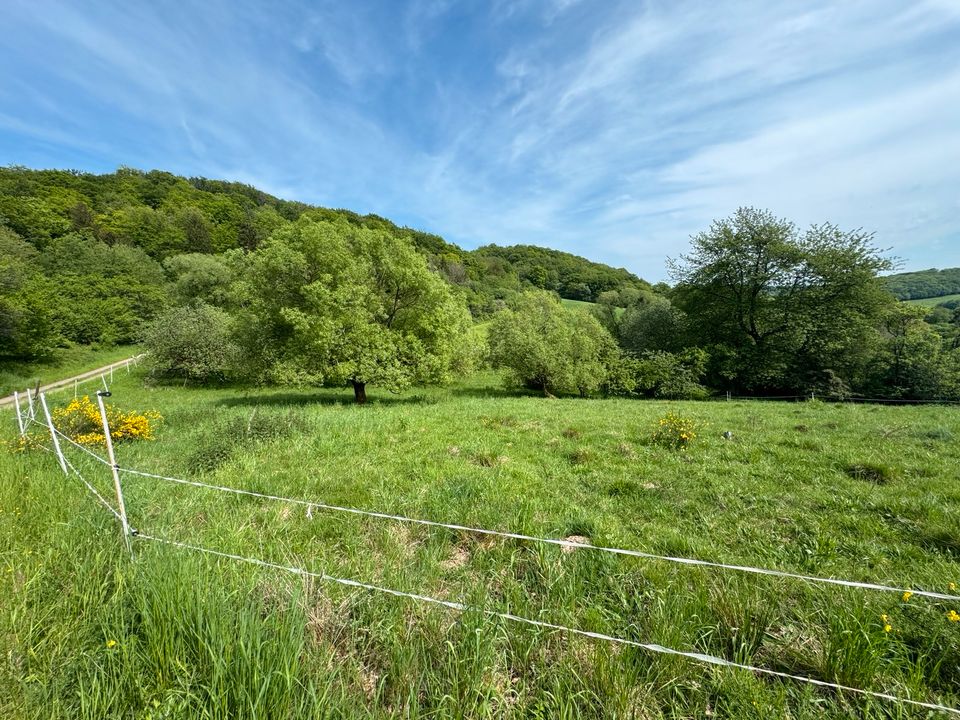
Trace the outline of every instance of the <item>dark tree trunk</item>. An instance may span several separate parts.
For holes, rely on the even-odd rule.
[[[365,404],[367,400],[365,389],[365,383],[354,380],[352,382],[355,395],[355,400],[356,404]]]

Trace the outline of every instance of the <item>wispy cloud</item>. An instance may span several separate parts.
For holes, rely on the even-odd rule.
[[[9,79],[0,86],[0,160],[50,167],[74,163],[97,170],[125,164],[240,179],[298,199],[374,212],[438,232],[461,244],[529,242],[559,247],[628,267],[654,280],[664,276],[664,258],[684,250],[688,235],[745,203],[766,206],[803,224],[823,220],[869,229],[913,267],[960,264],[960,135],[960,6],[950,0],[777,3],[577,2],[573,0],[504,0],[476,6],[442,0],[416,0],[402,7],[385,0],[350,4],[327,2],[275,6],[217,0],[194,7],[104,2],[83,9],[54,0],[40,7],[23,1],[8,5],[0,58]]]

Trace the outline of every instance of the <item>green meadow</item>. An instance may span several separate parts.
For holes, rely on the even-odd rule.
[[[914,299],[905,301],[909,304],[928,306],[933,307],[946,302],[960,300],[960,294],[951,294],[951,295]]]
[[[958,603],[551,546],[341,513],[121,474],[129,521],[140,533],[472,606],[465,613],[137,538],[127,555],[117,522],[74,476],[65,476],[47,451],[0,452],[0,495],[0,715],[6,718],[692,718],[939,718],[935,712],[488,617],[491,610],[922,701],[960,707],[960,623],[949,620]],[[119,466],[256,492],[431,520],[735,564],[950,593],[960,582],[960,407],[886,407],[853,404],[552,399],[504,391],[496,374],[478,374],[456,385],[392,395],[372,390],[369,405],[355,406],[350,391],[213,389],[151,384],[138,371],[117,376],[110,402],[124,410],[158,410],[164,418],[153,440],[117,444]],[[672,412],[694,422],[697,435],[685,451],[652,443],[660,419]],[[68,446],[70,463],[107,499],[114,499],[109,468]],[[0,413],[0,438],[16,445],[13,412]],[[73,395],[64,391],[49,398],[61,406]]]

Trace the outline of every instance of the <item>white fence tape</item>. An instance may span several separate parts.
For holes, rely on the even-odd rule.
[[[170,477],[120,467],[120,472],[174,483],[305,506],[309,509],[320,509],[328,511],[349,513],[362,516],[519,540],[589,550],[686,565],[707,567],[798,580],[810,583],[819,583],[870,590],[900,593],[909,592],[915,595],[944,600],[960,601],[960,596],[930,591],[884,585],[872,583],[806,575],[777,570],[707,561],[691,558],[665,556],[635,550],[593,545],[568,540],[539,537],[516,533],[439,522],[327,504],[318,502],[272,495],[228,487]]]

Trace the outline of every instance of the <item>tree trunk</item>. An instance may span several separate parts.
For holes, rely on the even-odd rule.
[[[365,383],[354,380],[352,382],[355,395],[355,404],[365,404],[367,400],[365,389]]]

